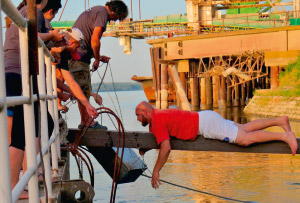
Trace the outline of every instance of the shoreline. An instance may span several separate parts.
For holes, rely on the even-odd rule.
[[[273,96],[253,96],[253,98],[252,98],[244,109],[244,113],[254,115],[260,115],[268,117],[276,117],[285,115],[289,117],[290,120],[300,121],[300,97],[295,97]]]

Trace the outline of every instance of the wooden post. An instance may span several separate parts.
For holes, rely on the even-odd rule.
[[[226,78],[222,76],[221,77],[221,81],[220,96],[220,101],[219,105],[221,105],[218,107],[222,108],[225,108],[226,106]]]
[[[219,76],[212,76],[212,81],[213,97],[213,107],[218,108],[219,104],[219,96],[218,91],[219,87],[218,86],[219,80]]]
[[[246,96],[247,102],[246,102],[247,104],[252,97],[252,86],[251,81],[247,81],[249,82],[246,82],[246,89],[247,89],[246,93],[247,91]]]
[[[155,55],[155,64],[156,74],[157,88],[157,92],[156,107],[157,109],[161,109],[161,64],[159,62],[160,57],[161,59],[160,54],[160,48],[158,47],[159,48],[155,48],[154,57]]]
[[[241,84],[240,87],[241,85],[241,95],[242,93],[241,97],[241,101],[240,102],[241,106],[245,106],[246,102],[246,91],[245,84]]]
[[[184,110],[192,111],[187,97],[185,93],[184,89],[180,80],[179,75],[175,66],[176,65],[173,65],[168,68],[169,75],[170,75],[172,79],[173,85],[175,88],[179,98],[181,104],[181,108]]]
[[[278,66],[274,66],[270,68],[271,70],[271,89],[274,89],[278,87],[279,85],[279,68]]]
[[[227,114],[227,118],[225,119],[232,120],[233,120],[233,109],[231,105],[230,108],[226,108],[227,112],[226,110]]]
[[[229,78],[226,78],[227,87],[226,98],[226,107],[232,107],[232,87],[229,86],[231,86],[231,82]]]
[[[207,108],[210,109],[212,108],[212,79],[211,77],[207,77],[206,80],[206,97],[207,101],[206,99]]]
[[[195,111],[199,110],[199,87],[198,78],[190,78],[191,95],[191,98],[192,110]]]
[[[237,123],[241,123],[241,121],[240,108],[236,108],[238,107],[234,108],[233,109],[233,121]]]
[[[227,108],[219,108],[218,111],[221,116],[225,119],[227,119]]]
[[[186,79],[185,74],[186,76],[185,72],[180,72],[179,75],[181,83],[186,94],[186,96],[187,94],[188,96],[187,91]]]
[[[239,86],[241,85],[235,85],[234,87],[235,95],[234,102],[234,106],[240,106],[240,87]],[[239,79],[235,78],[236,81]]]
[[[156,49],[151,47],[150,49],[151,65],[152,70],[153,82],[153,87],[155,91],[155,100],[157,100],[157,95],[158,95],[157,91],[158,89],[157,84],[157,80],[156,76],[157,76],[156,72],[155,63],[155,57],[154,50]]]
[[[168,65],[166,64],[162,64],[161,67],[161,109],[167,109],[168,107]]]
[[[206,78],[201,78],[201,87],[200,85],[201,89],[201,108],[202,110],[207,108],[206,101]]]

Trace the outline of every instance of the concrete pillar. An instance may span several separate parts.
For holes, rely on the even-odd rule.
[[[240,108],[233,108],[233,121],[237,123],[241,123],[241,115]]]
[[[299,13],[300,7],[300,0],[293,0],[293,10],[295,11],[293,17],[295,18],[299,18],[300,17]]]
[[[131,47],[132,49],[131,44],[131,37],[129,36],[120,36],[119,39],[119,44],[120,46],[124,46],[124,53],[128,55],[132,54],[131,53]]]
[[[225,119],[227,119],[227,108],[219,108],[218,111],[221,116]]]
[[[202,110],[207,108],[206,101],[206,78],[201,78],[201,86],[200,84],[201,90],[201,108]]]
[[[186,94],[187,94],[187,88],[186,81],[185,72],[179,72],[179,75],[181,83]]]
[[[226,106],[226,91],[227,93],[226,88],[226,78],[222,76],[221,77],[221,81],[220,94],[220,98],[219,107],[221,108],[225,108]]]
[[[206,6],[200,6],[199,9],[199,16],[200,24],[203,25],[207,26],[208,25],[212,25],[212,20],[214,16],[215,13],[214,8],[213,6],[208,5]]]
[[[246,102],[246,86],[243,84],[239,85],[241,86],[241,92],[242,96],[241,94],[241,98],[240,102],[241,106],[245,106]]]
[[[213,97],[213,107],[218,108],[219,104],[219,92],[218,94],[219,88],[219,84],[218,86],[219,80],[219,76],[212,76],[212,81]]]
[[[226,78],[227,87],[226,98],[226,107],[232,107],[232,87],[229,86],[231,86],[231,82],[229,78]]]
[[[271,89],[274,89],[278,87],[279,85],[279,68],[278,66],[274,66],[270,68],[271,70]]]
[[[190,78],[191,95],[191,98],[192,110],[195,111],[199,110],[199,87],[198,78]]]
[[[211,77],[207,77],[206,80],[206,104],[208,109],[211,109],[212,107],[212,79]]]
[[[192,0],[186,0],[187,10],[187,14],[188,26],[194,28],[194,30],[199,30],[199,22],[198,24],[199,18],[199,6],[198,1]]]
[[[252,83],[253,82],[249,81],[246,83],[246,94],[247,102],[249,102],[249,101],[252,97],[253,96]]]
[[[235,85],[234,88],[235,95],[234,102],[234,106],[240,106],[240,85]],[[235,81],[238,82],[238,80],[239,79],[235,78]]]
[[[180,105],[183,110],[186,110],[191,111],[191,108],[188,100],[181,82],[179,76],[178,72],[175,66],[174,65],[168,68],[168,70],[169,74],[172,79],[173,85],[176,89],[176,92],[178,95],[180,102],[181,105]]]
[[[161,109],[167,109],[168,107],[168,65],[166,64],[162,64],[161,67]]]

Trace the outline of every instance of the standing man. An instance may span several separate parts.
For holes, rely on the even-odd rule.
[[[291,149],[292,154],[295,155],[298,147],[297,139],[291,130],[288,117],[284,116],[268,119],[260,119],[249,122],[245,124],[239,124],[221,117],[218,113],[209,110],[197,112],[184,111],[178,109],[156,110],[147,102],[142,101],[136,108],[136,113],[137,119],[143,126],[147,126],[149,123],[149,129],[154,135],[160,148],[159,154],[155,165],[153,171],[151,184],[154,189],[158,188],[160,184],[159,176],[159,172],[166,162],[171,151],[170,136],[176,137],[177,139],[194,141],[197,137],[200,134],[209,139],[217,139],[242,146],[246,146],[257,143],[272,141],[282,141],[288,144]],[[264,131],[267,128],[273,126],[280,126],[285,132],[283,133],[279,133]],[[142,155],[147,151],[143,149],[140,149],[140,154]]]
[[[74,23],[73,28],[77,28],[81,30],[84,36],[83,47],[79,48],[78,51],[81,58],[79,61],[72,60],[69,64],[69,68],[74,78],[78,83],[88,99],[91,95],[92,88],[91,85],[91,79],[90,70],[89,66],[93,57],[95,60],[92,65],[94,72],[99,66],[100,61],[105,63],[109,62],[110,58],[103,55],[101,57],[100,54],[101,38],[106,29],[107,22],[111,21],[122,20],[126,18],[128,14],[128,9],[124,2],[120,0],[111,0],[104,5],[106,6],[95,6],[88,10],[83,12]],[[89,118],[85,108],[78,102],[79,109],[81,116],[81,122],[78,128],[81,128]],[[93,121],[89,128],[102,129],[107,129],[107,127],[101,125],[97,122]]]

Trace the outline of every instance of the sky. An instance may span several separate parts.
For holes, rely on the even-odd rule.
[[[149,46],[144,39],[132,39],[132,50],[131,55],[125,55],[123,52],[123,47],[119,45],[118,38],[106,37],[101,38],[101,47],[100,54],[111,57],[110,63],[112,68],[113,78],[114,82],[131,82],[130,78],[134,75],[141,76],[152,76]],[[154,16],[161,16],[173,14],[182,14],[186,13],[186,5],[185,0],[140,0],[141,8],[141,13],[142,19],[153,19]],[[84,4],[85,0],[68,0],[65,10],[60,21],[69,20],[76,20],[79,15],[83,12],[85,7]],[[139,18],[139,0],[132,0],[133,19],[136,20]],[[104,5],[108,0],[90,0],[90,7],[97,5]],[[94,73],[92,76],[92,84],[100,81],[98,74]],[[66,0],[61,0],[62,6],[54,20],[58,20]],[[129,18],[131,15],[131,0],[124,0],[129,10]],[[107,73],[104,82],[111,82],[112,80],[110,74]],[[101,76],[104,73],[105,65],[99,68],[99,72]],[[17,6],[22,0],[11,0]]]

